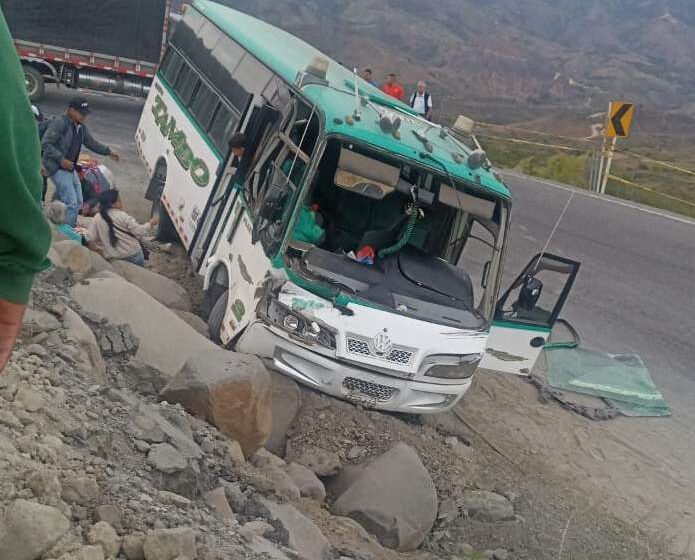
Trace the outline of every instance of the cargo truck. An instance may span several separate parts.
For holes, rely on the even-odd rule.
[[[51,0],[0,0],[0,5],[5,15],[24,69],[28,93],[31,100],[37,103],[44,97],[46,83],[62,84],[70,88],[84,88],[146,98],[165,47],[170,23],[170,0]]]

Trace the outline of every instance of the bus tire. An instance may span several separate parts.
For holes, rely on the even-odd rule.
[[[156,236],[156,240],[164,243],[173,242],[178,242],[179,240],[178,233],[166,209],[159,199],[153,203],[153,215],[158,215],[159,221]]]
[[[39,102],[45,97],[45,81],[43,76],[39,70],[32,66],[27,65],[23,65],[23,69],[25,77],[25,82],[29,99],[33,102]]]
[[[217,344],[222,344],[221,333],[223,322],[227,309],[229,297],[229,291],[227,288],[213,305],[208,318],[208,326],[211,340]]]

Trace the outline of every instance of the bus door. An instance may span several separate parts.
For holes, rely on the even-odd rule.
[[[278,160],[283,157],[287,149],[279,134],[275,135],[270,141],[264,151],[246,175],[242,183],[235,182],[233,189],[233,204],[229,207],[230,214],[211,259],[217,261],[223,260],[229,268],[230,276],[226,310],[218,338],[227,347],[239,335],[252,319],[257,301],[257,294],[272,265],[265,253],[263,245],[257,241],[254,231],[257,210],[271,179]],[[211,333],[214,338],[217,333]]]
[[[480,364],[480,368],[521,375],[529,375],[542,351],[547,346],[553,327],[562,320],[558,318],[571,290],[581,263],[559,256],[545,253],[535,256],[498,301],[484,356]],[[573,336],[577,336],[573,329],[565,322]]]
[[[204,274],[208,256],[214,252],[214,248],[219,242],[232,211],[237,195],[237,191],[234,187],[235,183],[241,182],[244,178],[240,174],[247,166],[240,162],[229,153],[221,167],[225,171],[217,174],[218,179],[214,186],[198,226],[189,254],[194,267],[199,273]],[[278,110],[268,105],[253,109],[244,133],[247,137],[248,147],[245,157],[249,162],[253,162],[255,154],[265,142],[280,114]]]

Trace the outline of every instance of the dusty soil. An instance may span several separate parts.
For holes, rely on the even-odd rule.
[[[464,489],[488,489],[506,496],[514,503],[517,521],[492,524],[480,523],[464,518],[437,527],[425,548],[435,554],[453,554],[460,543],[468,543],[479,549],[507,548],[514,559],[545,560],[610,558],[616,560],[694,558],[689,536],[695,531],[692,515],[695,502],[695,487],[681,480],[678,472],[686,472],[687,465],[679,465],[669,433],[670,419],[619,419],[594,423],[556,405],[541,402],[536,388],[522,378],[482,371],[464,400],[452,413],[431,417],[392,415],[368,410],[304,389],[303,405],[288,444],[288,459],[304,445],[316,445],[339,453],[345,463],[358,462],[381,453],[400,440],[416,449],[434,479],[440,498],[460,499]],[[199,305],[202,300],[200,281],[191,270],[180,247],[154,249],[149,267],[184,284]],[[655,430],[661,433],[661,449],[644,447],[648,437],[653,443]],[[677,456],[695,455],[682,441]],[[321,525],[321,514],[307,512]]]
[[[695,451],[684,441],[676,441],[672,435],[672,426],[679,418],[655,419],[620,418],[605,422],[593,422],[566,411],[555,404],[541,404],[536,389],[522,379],[484,372],[458,410],[470,428],[497,450],[498,461],[507,463],[506,473],[496,467],[481,477],[492,475],[497,482],[516,480],[520,488],[538,486],[533,498],[546,495],[546,505],[566,496],[555,531],[546,531],[547,540],[556,542],[569,519],[565,549],[569,551],[570,539],[581,541],[585,525],[594,523],[597,515],[605,513],[617,522],[606,527],[617,531],[616,538],[628,539],[640,546],[640,558],[695,557],[691,542],[695,529],[694,521],[695,486],[685,478],[695,458]],[[589,542],[598,545],[601,532],[592,532]]]
[[[151,242],[147,244],[151,252],[146,267],[175,281],[185,288],[190,295],[195,313],[200,314],[203,301],[203,279],[192,268],[182,245],[175,244],[162,244],[155,242]]]

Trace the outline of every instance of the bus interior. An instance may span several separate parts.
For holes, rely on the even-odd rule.
[[[288,208],[298,206],[286,257],[290,269],[307,282],[327,285],[336,292],[409,316],[454,327],[477,330],[486,329],[492,317],[491,293],[495,291],[496,269],[501,259],[495,257],[501,250],[507,213],[503,202],[454,180],[449,176],[341,138],[329,138],[310,184],[300,202],[296,185],[302,182],[308,166],[304,159],[291,154],[276,170],[260,218],[267,221],[266,234],[276,228],[279,232],[289,213]],[[291,139],[305,151],[313,152],[315,139],[305,134]]]

